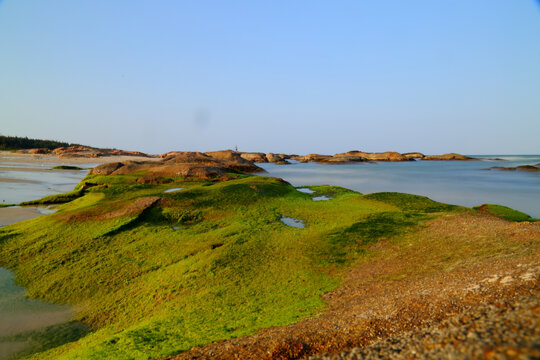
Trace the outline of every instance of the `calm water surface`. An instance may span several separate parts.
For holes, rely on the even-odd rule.
[[[381,192],[385,191],[409,193],[426,196],[437,201],[470,207],[488,203],[493,203],[508,206],[524,212],[536,218],[540,218],[540,173],[516,171],[484,170],[493,166],[511,167],[521,165],[534,165],[540,163],[540,155],[485,155],[476,157],[482,161],[426,161],[363,163],[347,165],[324,165],[313,163],[296,163],[289,165],[257,164],[268,171],[269,175],[282,178],[297,187],[308,185],[322,185],[327,184],[340,186],[364,193]],[[504,161],[487,160],[499,157]]]

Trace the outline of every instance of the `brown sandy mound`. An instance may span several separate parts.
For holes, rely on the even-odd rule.
[[[261,330],[252,336],[213,343],[203,347],[193,349],[168,359],[298,359],[313,355],[365,346],[378,340],[401,334],[421,326],[433,326],[454,315],[479,304],[488,304],[498,300],[510,300],[538,293],[538,278],[540,274],[538,245],[540,238],[540,223],[512,223],[492,217],[468,213],[448,215],[428,222],[419,232],[406,235],[396,243],[382,242],[374,245],[372,249],[377,255],[367,259],[349,272],[342,286],[324,296],[328,307],[319,315],[291,325]]]

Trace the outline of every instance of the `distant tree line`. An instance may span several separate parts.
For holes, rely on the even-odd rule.
[[[51,150],[60,147],[75,146],[79,144],[71,144],[69,143],[50,140],[30,139],[27,137],[22,137],[6,136],[0,135],[0,150],[13,150],[22,149],[43,148],[47,148]]]

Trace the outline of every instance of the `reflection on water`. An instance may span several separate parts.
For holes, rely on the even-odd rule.
[[[308,188],[297,188],[298,191],[309,194],[315,193],[315,191]]]
[[[267,163],[258,164],[267,171],[268,175],[282,178],[296,187],[311,185],[337,185],[364,193],[381,192],[385,191],[402,192],[426,196],[438,201],[470,207],[486,203],[493,203],[508,206],[524,212],[534,217],[540,218],[540,173],[533,173],[513,171],[510,172],[484,169],[494,166],[514,167],[512,166],[540,163],[540,155],[528,156],[487,155],[482,158],[500,158],[505,160],[479,161],[422,161],[400,162],[380,162],[372,164],[323,165],[314,163],[300,163],[283,166]]]
[[[73,317],[73,312],[70,307],[27,298],[25,294],[25,289],[15,284],[15,278],[13,272],[0,267],[0,359],[5,359],[24,350],[25,354],[42,348],[48,343],[52,342],[59,344],[81,336],[88,332],[88,328],[82,324],[68,321]]]
[[[323,195],[324,196],[314,197],[311,199],[314,201],[326,201],[332,199],[328,197]]]
[[[300,220],[288,217],[282,216],[280,220],[285,224],[291,227],[300,228],[304,228],[304,225],[302,220]]]
[[[173,188],[165,190],[164,193],[170,193],[178,191],[185,189],[181,187],[178,188]]]

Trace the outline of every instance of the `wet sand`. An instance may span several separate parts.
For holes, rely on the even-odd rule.
[[[130,160],[135,161],[160,161],[159,157],[124,156],[107,156],[92,158],[82,157],[78,158],[60,158],[56,155],[42,154],[38,155],[30,154],[24,154],[0,151],[0,163],[18,163],[22,162],[27,163],[48,163],[72,165],[81,164],[98,164],[114,162],[121,162]],[[43,171],[43,169],[39,169],[39,171]]]
[[[43,215],[43,213],[39,211],[37,207],[8,207],[4,208],[0,208],[0,226],[4,226],[21,221],[34,218]]]

